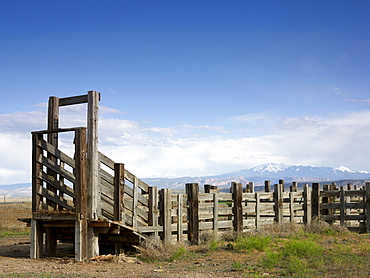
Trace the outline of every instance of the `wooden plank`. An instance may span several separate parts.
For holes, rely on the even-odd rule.
[[[63,162],[67,164],[73,168],[75,167],[75,163],[74,159],[57,149],[52,145],[44,140],[41,140],[38,142],[38,146],[45,150],[54,156],[59,159]]]
[[[80,95],[78,96],[68,97],[64,98],[60,98],[59,101],[59,106],[65,106],[78,104],[87,103],[88,101],[88,95]]]
[[[106,166],[112,170],[114,170],[114,168],[115,162],[111,159],[102,153],[98,151],[99,159],[101,162],[102,163]]]
[[[354,197],[362,197],[366,195],[366,190],[347,190],[344,192],[345,196]]]
[[[76,196],[74,190],[70,187],[66,185],[62,182],[61,181],[55,180],[53,176],[50,176],[44,172],[42,172],[40,178],[47,183],[51,185],[58,190],[64,193],[73,198],[77,197]]]
[[[340,192],[338,191],[329,190],[327,191],[320,191],[320,197],[340,197]]]
[[[55,203],[59,205],[68,210],[74,210],[73,204],[70,204],[67,200],[62,198],[55,193],[43,187],[42,186],[39,190],[38,194]]]
[[[161,216],[161,220],[163,228],[163,232],[161,236],[162,240],[165,242],[171,242],[172,238],[172,230],[171,226],[172,222],[171,215],[171,190],[169,189],[161,189],[160,192],[160,203],[161,211],[160,209]]]
[[[133,188],[133,198],[132,213],[133,211],[132,218],[132,224],[135,228],[137,226],[138,208],[138,199],[139,191],[138,193],[139,188],[138,185],[138,181],[137,177],[134,177]]]
[[[38,211],[39,206],[41,202],[41,198],[38,194],[39,191],[41,186],[42,186],[42,182],[38,174],[41,172],[42,168],[41,163],[40,165],[39,161],[41,158],[41,151],[39,147],[38,146],[40,140],[41,142],[42,138],[42,134],[38,134],[34,133],[33,135],[32,133],[32,212],[34,212]],[[36,232],[36,227],[35,230]]]
[[[57,163],[50,160],[46,157],[43,156],[39,158],[37,162],[40,163],[60,175],[64,178],[68,179],[70,182],[75,183],[75,178],[74,174],[63,168],[59,165],[55,164]]]
[[[186,193],[188,197],[188,239],[191,245],[195,245],[199,244],[199,217],[198,213],[199,205],[199,200],[198,196],[199,192],[199,184],[197,183],[187,183],[186,186]]]
[[[177,213],[178,217],[177,226],[177,241],[180,242],[182,241],[183,229],[183,213],[184,209],[183,196],[182,194],[178,194],[177,197],[178,205],[178,209]]]

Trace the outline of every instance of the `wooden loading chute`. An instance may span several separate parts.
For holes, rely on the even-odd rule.
[[[99,250],[104,245],[114,246],[114,252],[119,253],[123,244],[137,244],[143,236],[135,227],[140,221],[140,225],[147,225],[148,219],[147,208],[139,209],[148,205],[148,199],[144,197],[149,186],[124,169],[124,165],[116,163],[98,151],[98,103],[100,99],[100,93],[90,90],[87,95],[64,98],[50,97],[48,109],[48,130],[32,132],[33,143],[32,166],[32,208],[31,231],[31,258],[40,258],[45,252],[46,256],[56,256],[58,240],[73,240],[76,260],[82,260],[99,255]],[[87,103],[87,127],[65,128],[59,128],[59,107]],[[58,149],[58,135],[65,132],[73,133],[74,154],[72,158]]]

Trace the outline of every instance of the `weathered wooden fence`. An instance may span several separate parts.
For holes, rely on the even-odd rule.
[[[232,229],[236,232],[241,232],[246,229],[260,228],[264,225],[275,223],[280,224],[290,222],[295,223],[310,224],[313,218],[320,218],[331,223],[336,222],[347,227],[351,230],[362,231],[370,231],[370,203],[370,182],[363,188],[355,190],[336,189],[334,185],[325,185],[320,190],[320,184],[315,183],[310,187],[306,184],[301,191],[297,191],[297,186],[294,182],[289,193],[285,192],[283,181],[275,185],[272,193],[267,182],[266,187],[266,192],[254,192],[253,186],[249,185],[243,191],[241,183],[232,183],[231,193],[219,193],[215,187],[205,185],[205,193],[199,193],[199,185],[195,183],[186,184],[186,194],[173,194],[170,189],[163,189],[159,190],[155,187],[148,187],[148,225],[137,224],[136,228],[143,233],[152,233],[160,236],[165,241],[170,241],[176,238],[178,241],[187,240],[193,244],[198,244],[200,231],[212,230],[215,235],[220,231],[227,229]]]

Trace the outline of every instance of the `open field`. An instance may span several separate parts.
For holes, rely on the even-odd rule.
[[[14,204],[0,204],[0,225],[2,232],[0,238],[0,277],[279,277],[283,276],[298,277],[370,277],[370,235],[351,233],[337,227],[331,227],[324,223],[314,224],[304,230],[302,225],[271,226],[268,230],[251,230],[242,237],[237,238],[230,232],[225,233],[222,238],[216,240],[209,234],[202,234],[203,245],[197,246],[171,245],[164,246],[155,241],[141,247],[141,254],[127,254],[131,257],[119,256],[101,257],[99,261],[77,262],[67,256],[56,258],[46,258],[34,260],[29,259],[30,240],[24,223],[17,221],[17,218],[30,217],[30,203],[16,203]]]

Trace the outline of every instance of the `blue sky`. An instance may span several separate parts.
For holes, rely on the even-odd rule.
[[[129,170],[142,177],[166,177],[208,175],[228,172],[271,162],[279,163],[337,167],[343,165],[356,170],[370,170],[370,152],[368,146],[370,139],[370,28],[370,1],[205,1],[52,1],[0,0],[0,94],[0,184],[28,182],[30,178],[30,131],[45,129],[46,105],[49,96],[63,97],[84,94],[89,90],[102,92],[100,123],[100,149],[118,162],[123,162]],[[61,109],[61,126],[68,127],[85,124],[85,106]]]

